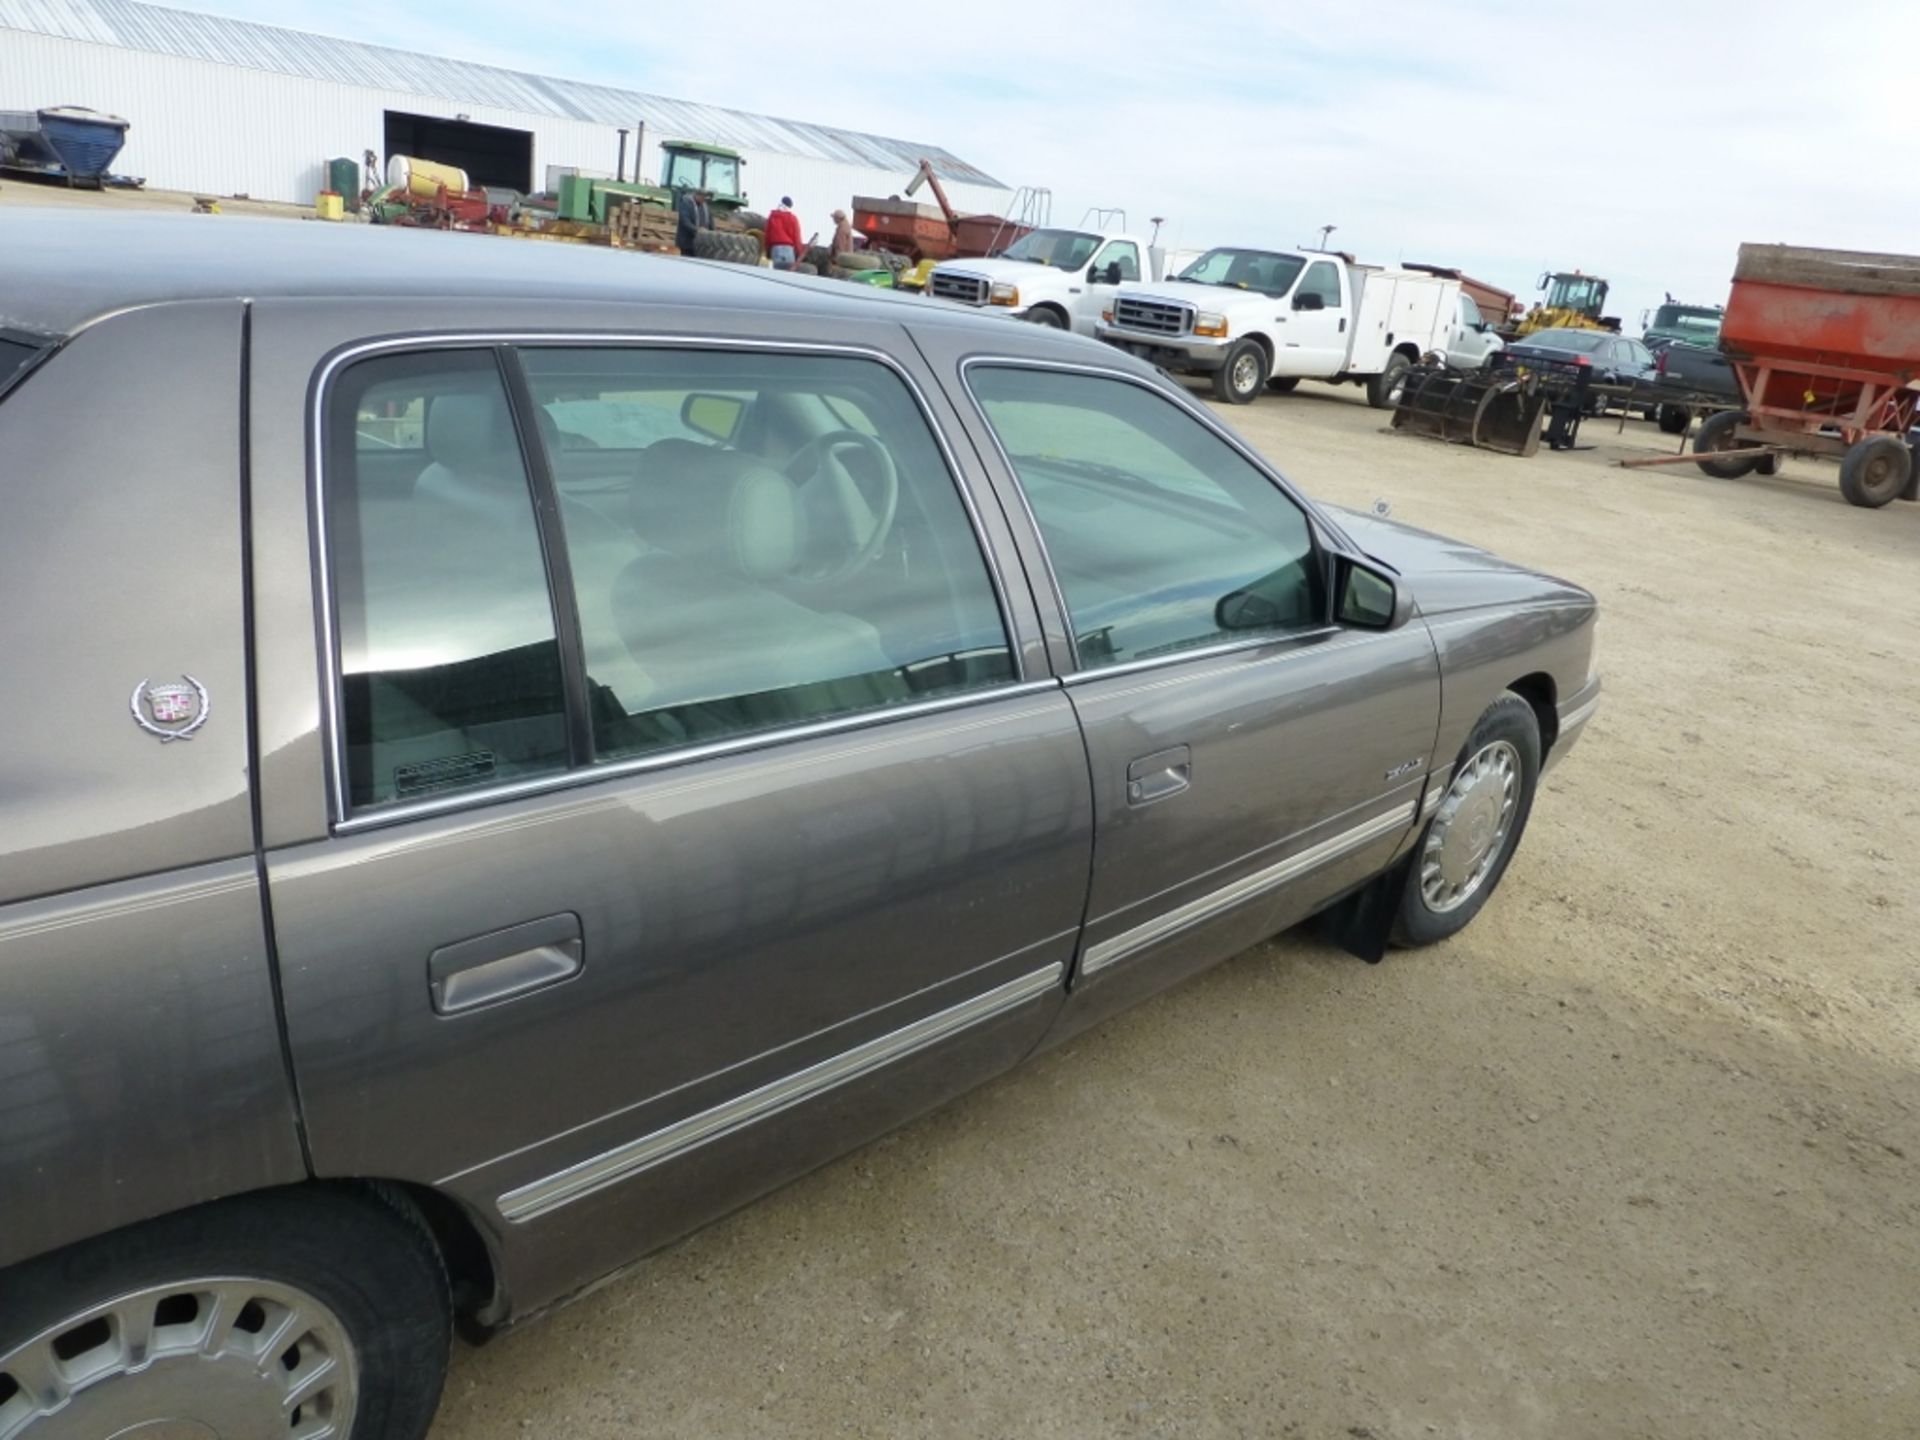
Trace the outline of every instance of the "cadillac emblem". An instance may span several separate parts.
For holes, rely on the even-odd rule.
[[[142,729],[160,738],[163,743],[188,739],[207,721],[211,705],[206,689],[191,675],[183,675],[181,684],[169,683],[154,685],[143,679],[133,690],[130,703],[133,718]]]

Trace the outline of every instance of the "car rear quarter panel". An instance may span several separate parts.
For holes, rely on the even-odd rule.
[[[0,838],[0,1264],[194,1202],[304,1174],[278,1030],[252,844],[242,589],[239,384],[243,309],[239,302],[206,302],[129,311],[82,331],[0,405],[0,651],[7,667],[0,786],[7,814]],[[189,738],[166,742],[136,726],[130,708],[137,683],[177,681],[188,674],[206,688],[206,723]]]

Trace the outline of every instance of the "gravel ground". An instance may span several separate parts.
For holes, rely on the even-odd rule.
[[[1459,940],[1371,968],[1296,933],[1281,937],[666,1251],[570,1309],[457,1358],[435,1440],[514,1437],[1073,1436],[1525,1437],[1910,1437],[1920,1432],[1920,969],[1917,964],[1920,718],[1920,505],[1862,512],[1841,502],[1831,468],[1798,461],[1776,480],[1710,481],[1691,468],[1627,472],[1614,459],[1673,444],[1645,423],[1588,425],[1591,452],[1518,461],[1391,435],[1352,391],[1307,386],[1226,416],[1316,495],[1452,533],[1584,583],[1601,596],[1605,705],[1571,759],[1551,777],[1497,900]]]

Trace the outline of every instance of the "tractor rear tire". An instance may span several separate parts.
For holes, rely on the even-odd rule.
[[[1913,452],[1900,440],[1888,435],[1875,435],[1858,442],[1847,451],[1841,462],[1839,481],[1841,492],[1851,505],[1878,509],[1899,497],[1908,487],[1914,473]]]
[[[1383,371],[1369,378],[1365,385],[1369,406],[1378,409],[1391,409],[1397,404],[1412,363],[1405,354],[1395,353],[1389,357]]]
[[[695,237],[693,254],[698,258],[747,265],[757,265],[760,258],[760,246],[749,234],[711,230],[700,230]]]
[[[767,223],[766,216],[758,212],[740,210],[731,218],[744,229],[764,232]]]
[[[846,251],[833,257],[834,263],[845,270],[862,270],[883,268],[883,262],[871,251]]]
[[[1715,413],[1702,423],[1695,435],[1692,448],[1696,455],[1705,455],[1718,450],[1738,448],[1742,445],[1734,435],[1734,430],[1748,419],[1744,411],[1727,410]],[[1717,479],[1738,479],[1752,472],[1758,464],[1758,456],[1729,460],[1702,459],[1697,462],[1704,473]]]

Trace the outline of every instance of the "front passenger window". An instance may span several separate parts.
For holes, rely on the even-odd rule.
[[[969,371],[971,387],[1011,462],[1042,533],[1051,567],[1070,613],[1080,668],[1089,669],[1166,655],[1260,632],[1281,632],[1318,625],[1326,618],[1309,519],[1298,505],[1228,443],[1167,399],[1126,380],[1038,369],[984,366]]]

